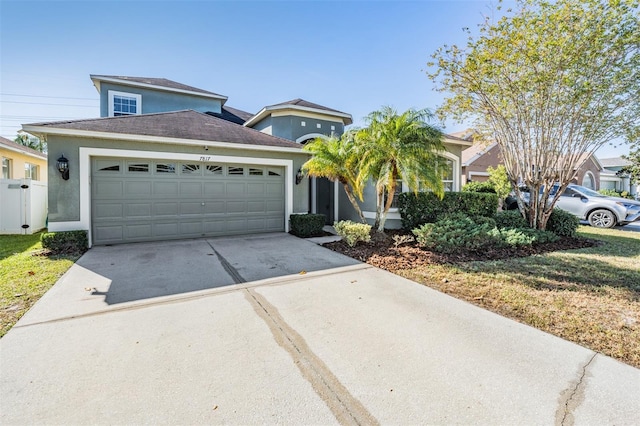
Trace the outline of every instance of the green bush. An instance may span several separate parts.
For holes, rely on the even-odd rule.
[[[462,187],[462,192],[491,193],[496,194],[496,190],[490,182],[469,182]]]
[[[551,232],[533,229],[526,227],[524,228],[495,228],[489,232],[490,236],[500,239],[505,245],[513,247],[522,246],[527,246],[557,241],[559,237]]]
[[[566,236],[571,237],[575,235],[580,222],[576,216],[559,208],[554,208],[550,216],[545,229],[559,236]]]
[[[504,228],[510,229],[525,228],[529,227],[528,221],[523,217],[519,210],[509,210],[507,211],[501,211],[497,212],[494,218],[497,228],[501,229]]]
[[[81,230],[76,231],[52,232],[43,233],[41,236],[41,241],[43,248],[50,250],[53,254],[78,253],[82,253],[86,251],[88,246],[88,242],[87,231]]]
[[[347,220],[345,221],[335,222],[333,226],[337,233],[349,246],[354,247],[359,242],[369,242],[371,239],[371,225],[361,223],[357,223]]]
[[[598,191],[599,193],[607,196],[618,197],[630,199],[634,199],[634,198],[629,192],[625,191],[618,191],[611,189],[602,189]]]
[[[453,253],[459,250],[479,251],[484,247],[491,246],[502,245],[500,238],[494,236],[489,233],[496,227],[489,223],[479,224],[470,217],[458,214],[446,216],[434,223],[426,223],[417,228],[412,231],[416,237],[417,242],[420,246],[433,251],[443,253]]]
[[[420,192],[416,194],[410,192],[400,194],[398,198],[398,206],[401,217],[402,227],[406,230],[411,230],[416,228],[425,223],[433,223],[450,213],[461,212],[473,217],[477,216],[492,217],[496,214],[498,203],[498,198],[496,194],[469,192],[447,192],[441,201],[436,195],[431,192]]]
[[[326,216],[322,214],[292,214],[290,217],[290,232],[294,235],[303,238],[318,236],[323,236],[323,230],[326,220]]]

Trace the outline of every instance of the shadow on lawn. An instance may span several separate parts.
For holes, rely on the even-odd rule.
[[[630,299],[635,301],[640,300],[640,270],[637,266],[627,267],[616,266],[604,261],[595,259],[588,256],[586,249],[583,257],[580,252],[571,257],[544,256],[525,258],[510,261],[506,266],[504,262],[476,262],[458,265],[458,268],[464,272],[483,273],[507,275],[532,288],[571,291],[582,291],[599,292],[605,287],[622,288],[630,290]],[[634,256],[630,252],[627,256]],[[623,255],[617,252],[618,256]]]

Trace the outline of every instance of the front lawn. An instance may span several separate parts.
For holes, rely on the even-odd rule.
[[[379,254],[370,254],[363,260],[453,296],[605,354],[636,367],[640,367],[640,233],[598,229],[581,225],[578,236],[598,240],[603,243],[586,248],[539,253],[525,257],[512,257],[496,260],[442,262],[441,258],[416,247],[395,248],[392,240],[382,259]],[[426,261],[414,258],[407,261],[407,256],[425,256]]]
[[[69,255],[48,256],[41,254],[42,248],[40,241],[40,233],[30,235],[0,235],[0,337],[4,336],[19,319],[71,266],[80,256],[79,254]]]

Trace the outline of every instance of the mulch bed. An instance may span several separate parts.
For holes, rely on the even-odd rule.
[[[440,254],[421,249],[415,241],[396,246],[393,236],[406,234],[402,231],[388,231],[384,236],[374,235],[370,243],[359,243],[354,247],[350,247],[343,241],[328,243],[324,244],[325,247],[353,258],[392,272],[432,264],[458,264],[464,262],[498,260],[519,257],[523,257],[556,251],[591,247],[602,243],[591,239],[572,237],[562,237],[558,242],[513,248],[499,248],[474,252],[463,250],[453,254]]]

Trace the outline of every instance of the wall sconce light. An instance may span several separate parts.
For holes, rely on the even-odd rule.
[[[303,174],[301,169],[299,169],[296,174],[295,177],[295,181],[296,185],[300,184],[303,178]]]
[[[65,155],[61,155],[57,160],[57,168],[61,175],[64,180],[68,180],[69,178],[69,163],[68,159],[63,156]]]

